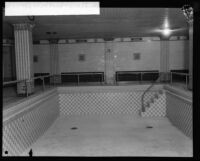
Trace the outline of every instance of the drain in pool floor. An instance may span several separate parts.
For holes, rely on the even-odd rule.
[[[75,127],[72,127],[71,130],[77,130],[79,128]]]
[[[146,126],[146,128],[154,128],[151,126]]]

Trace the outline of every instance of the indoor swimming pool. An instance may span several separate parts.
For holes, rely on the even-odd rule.
[[[167,85],[154,85],[146,94],[144,98],[144,102],[145,111],[141,110],[142,103],[141,100],[142,95],[149,85],[105,86],[88,86],[58,87],[50,88],[44,92],[33,95],[24,100],[14,104],[7,105],[3,112],[3,156],[29,156],[31,151],[33,156],[161,156],[168,157],[170,156],[189,157],[193,156],[192,119],[192,93]]]

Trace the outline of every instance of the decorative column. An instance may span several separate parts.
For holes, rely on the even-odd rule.
[[[34,80],[30,79],[34,76],[33,67],[33,54],[32,35],[32,27],[33,29],[34,25],[28,23],[24,23],[22,24],[14,24],[14,30],[15,44],[16,70],[16,74],[17,80],[23,80],[27,79],[27,81],[25,82],[21,82],[17,83],[17,92],[19,95],[23,95],[27,93],[30,94],[34,92]]]
[[[188,5],[184,5],[182,8],[183,13],[186,18],[189,25],[189,82],[188,89],[192,90],[193,88],[193,82],[192,84],[193,78],[193,9],[192,7]]]
[[[169,74],[165,74],[165,73],[169,73],[169,41],[167,40],[164,40],[160,41],[161,48],[160,63],[160,69],[161,75],[160,80],[165,82],[168,81],[169,81]]]
[[[189,22],[189,83],[188,87],[191,91],[193,88],[193,20]]]
[[[58,40],[54,39],[50,40],[50,74],[55,76],[53,77],[51,77],[50,82],[53,83],[61,83],[61,77],[59,67],[59,57],[58,44]]]
[[[115,76],[114,63],[113,48],[113,43],[111,42],[106,42],[105,45],[105,80],[106,84],[111,85],[113,85],[115,82]]]

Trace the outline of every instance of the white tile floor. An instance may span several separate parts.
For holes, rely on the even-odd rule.
[[[171,124],[167,118],[142,118],[131,115],[126,115],[95,115],[75,116],[59,117],[43,136],[42,136],[28,149],[21,156],[27,156],[30,149],[33,149],[33,156],[161,156],[168,157],[172,156],[187,157],[191,157],[193,152],[192,147],[192,140],[185,135]],[[71,130],[73,126],[79,128],[75,130]],[[154,128],[146,128],[146,126],[151,126]]]

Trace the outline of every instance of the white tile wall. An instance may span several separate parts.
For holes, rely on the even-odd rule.
[[[40,44],[35,44],[34,43],[33,48],[34,55],[37,55],[38,57],[38,62],[34,62],[34,73],[50,73],[50,46],[51,45],[47,44],[38,45]]]
[[[113,52],[111,53],[115,58],[113,63],[113,67],[115,71],[126,70],[131,70],[129,71],[138,70],[160,70],[160,51],[161,53],[160,45],[160,41],[152,41],[150,42],[113,42]],[[78,72],[101,71],[105,71],[105,57],[104,59],[105,51],[105,43],[75,43],[73,44],[58,44],[59,54],[60,59],[59,63],[61,72]],[[169,41],[169,57],[170,69],[183,69],[187,68],[188,64],[187,60],[188,46],[188,41],[184,40],[180,41]],[[46,73],[50,71],[50,49],[49,44],[42,44],[38,45],[34,45],[34,55],[38,55],[38,63],[34,63],[34,69],[35,73],[40,73],[44,72]],[[82,62],[78,61],[78,54],[85,54],[86,61]],[[141,60],[133,60],[133,53],[141,53]]]
[[[81,43],[79,44],[58,44],[59,55],[60,61],[59,60],[60,67],[60,71],[63,72],[93,72],[104,71],[104,49],[105,51],[104,43]],[[81,63],[78,59],[79,54],[84,54],[85,56],[85,61],[81,61]]]
[[[121,71],[128,71],[147,70],[159,70],[160,68],[160,41],[153,41],[149,42],[117,42],[113,43],[113,54],[116,55],[115,64],[115,66],[116,70]],[[141,53],[140,60],[133,60],[133,53]]]
[[[189,68],[188,63],[189,65],[188,59],[189,61],[189,44],[188,40],[181,40],[177,41],[169,41],[169,64],[170,64],[169,68],[172,69],[187,69]]]

